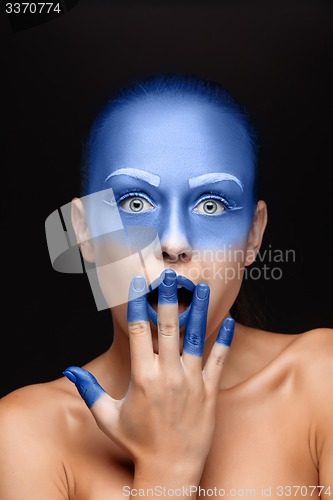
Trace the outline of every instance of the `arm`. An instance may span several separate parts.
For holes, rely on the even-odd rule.
[[[183,354],[179,356],[179,341],[177,285],[171,270],[159,287],[158,331],[159,355],[154,355],[147,310],[147,296],[136,292],[132,286],[128,310],[131,357],[131,381],[125,398],[119,401],[112,399],[102,388],[90,373],[80,368],[70,367],[64,374],[75,384],[103,432],[132,456],[135,467],[133,489],[145,489],[160,486],[173,489],[191,487],[191,497],[196,498],[195,488],[199,483],[208,453],[211,447],[215,425],[216,401],[223,362],[228,352],[234,329],[234,321],[229,317],[223,322],[218,338],[202,371],[202,355],[205,339],[206,321],[210,289],[204,284],[198,284],[195,290],[185,336]],[[189,489],[178,498],[188,498]]]

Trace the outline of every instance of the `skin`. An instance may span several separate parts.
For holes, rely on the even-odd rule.
[[[319,497],[309,485],[325,485],[321,497],[327,500],[332,482],[333,458],[332,390],[333,370],[333,337],[331,329],[318,329],[296,335],[288,335],[253,329],[230,320],[230,310],[242,282],[242,271],[229,280],[216,278],[228,269],[238,270],[251,263],[259,250],[267,219],[266,204],[261,200],[255,205],[252,195],[253,173],[248,142],[236,120],[213,105],[191,104],[185,97],[181,104],[170,98],[166,105],[155,99],[128,104],[110,116],[93,159],[96,176],[92,180],[92,189],[105,189],[106,177],[117,197],[123,188],[143,189],[142,180],[124,173],[108,177],[119,169],[130,168],[152,173],[156,185],[145,186],[144,191],[156,207],[140,214],[120,211],[125,231],[132,225],[151,227],[159,234],[160,252],[154,253],[156,265],[151,282],[158,278],[158,327],[154,325],[149,315],[146,294],[150,281],[135,287],[130,282],[129,302],[112,307],[114,342],[106,352],[83,367],[68,367],[64,378],[20,389],[3,398],[0,403],[0,500],[45,499],[98,500],[124,498],[123,486],[136,488],[197,486],[224,489],[229,496],[264,496],[262,488],[273,498],[296,495],[295,485],[303,486],[297,496]],[[96,263],[100,283],[106,299],[110,300],[108,259],[113,259],[107,239],[94,238],[94,220],[80,199],[74,199],[72,215],[73,224],[85,261]],[[238,196],[240,209],[215,215],[195,213],[202,196],[214,190],[195,180],[195,197],[187,179],[225,172],[238,179],[243,187],[231,180],[213,183],[223,195]],[[195,293],[187,325],[179,329],[179,316],[182,306],[177,299],[177,280],[173,275],[194,276]],[[232,256],[223,261],[217,258],[219,246],[226,244],[232,248]],[[128,251],[125,241],[119,241],[117,251]],[[170,270],[160,275],[160,261]],[[205,257],[205,250],[213,250],[213,260]],[[141,274],[134,264],[131,277]],[[125,209],[129,208],[130,200],[125,200]],[[199,495],[191,490],[192,499]]]

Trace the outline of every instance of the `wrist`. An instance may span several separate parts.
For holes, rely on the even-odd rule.
[[[203,469],[203,464],[195,464],[189,461],[176,462],[175,460],[164,461],[165,460],[154,458],[150,460],[140,460],[135,463],[135,470],[134,479],[136,483],[145,484],[152,486],[158,485],[168,488],[177,488],[195,486],[199,485]]]

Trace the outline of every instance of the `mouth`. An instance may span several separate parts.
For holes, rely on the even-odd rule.
[[[179,327],[182,328],[184,327],[186,323],[190,312],[193,295],[195,284],[190,280],[183,276],[179,275],[177,276],[178,294]],[[151,319],[155,326],[157,326],[158,293],[158,285],[160,280],[156,281],[152,285],[153,290],[149,293],[148,298],[148,312]]]

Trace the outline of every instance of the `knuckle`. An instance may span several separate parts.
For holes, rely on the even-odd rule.
[[[200,337],[195,333],[190,333],[186,336],[186,340],[188,344],[195,348],[199,348],[201,346],[202,342]]]
[[[132,335],[139,335],[143,334],[147,332],[147,323],[144,321],[136,321],[138,322],[133,322],[129,323],[129,333]]]
[[[183,386],[183,382],[181,377],[176,375],[169,375],[169,376],[165,378],[164,385],[165,390],[169,392],[169,393],[176,394],[180,392],[181,389],[182,391]]]
[[[141,372],[133,374],[132,375],[132,381],[137,388],[141,389],[146,391],[146,388],[152,388],[155,381],[154,375],[153,374],[148,372],[149,371],[143,371],[145,372]]]
[[[158,324],[158,328],[159,334],[160,334],[167,337],[175,335],[177,332],[177,328],[176,324],[167,322],[159,322]]]
[[[222,367],[224,365],[225,361],[225,356],[224,356],[221,354],[217,355],[216,354],[215,361],[216,365],[220,367]]]

